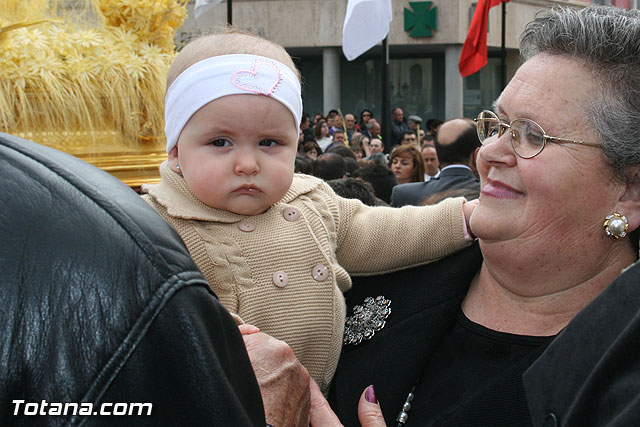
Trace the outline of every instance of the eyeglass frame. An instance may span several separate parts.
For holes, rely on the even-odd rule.
[[[502,121],[496,113],[490,110],[482,110],[474,120],[476,124],[476,131],[481,144],[486,145],[484,141],[494,136],[481,138],[479,119],[480,115],[484,113],[489,113],[496,118],[499,124],[498,139],[504,134],[506,130],[511,129],[513,123],[517,121],[523,121],[528,122],[536,126],[541,130],[542,142],[541,148],[534,154],[530,156],[524,156],[519,153],[514,145],[514,137],[510,132],[510,141],[512,148],[517,156],[525,159],[529,159],[535,157],[542,152],[546,145],[547,141],[560,144],[569,143],[602,148],[601,144],[556,137],[549,136],[540,125],[531,119],[523,118],[517,118],[513,120],[508,124]]]

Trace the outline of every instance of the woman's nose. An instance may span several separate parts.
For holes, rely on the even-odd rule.
[[[502,164],[508,166],[514,166],[517,162],[516,155],[511,144],[510,136],[509,132],[505,132],[501,137],[494,136],[486,139],[478,152],[478,157],[480,161],[483,161],[488,164]]]

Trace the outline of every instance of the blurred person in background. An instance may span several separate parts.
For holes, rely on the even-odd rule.
[[[355,133],[358,132],[357,125],[357,121],[355,115],[350,113],[348,113],[344,115],[344,128],[346,132],[349,141],[350,143]]]
[[[323,153],[332,142],[331,136],[329,134],[329,128],[327,123],[324,119],[320,119],[314,128],[314,134],[315,140]]]
[[[422,147],[421,154],[423,159],[425,171],[425,182],[429,181],[430,179],[438,176],[440,172],[439,166],[439,162],[435,146],[433,143],[425,143]]]
[[[418,140],[417,136],[415,132],[411,130],[408,130],[404,132],[403,137],[401,143],[401,145],[413,145],[417,147],[419,146],[418,144]]]
[[[360,114],[360,120],[359,125],[360,131],[364,131],[369,120],[374,117],[372,112],[368,109],[364,109]]]
[[[389,158],[390,167],[397,179],[399,184],[405,184],[415,182],[424,182],[424,162],[420,153],[415,145],[401,145],[394,148]]]
[[[315,160],[316,159],[318,155],[322,154],[322,151],[316,141],[308,141],[304,144],[303,149],[303,154],[309,157],[313,160]]]
[[[385,164],[381,164],[373,161],[361,166],[358,172],[358,177],[371,184],[374,190],[374,195],[388,205],[390,203],[392,190],[398,183],[396,176]],[[383,153],[379,153],[380,155],[384,155]]]

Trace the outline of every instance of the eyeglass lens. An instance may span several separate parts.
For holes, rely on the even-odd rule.
[[[513,147],[517,154],[525,158],[533,157],[541,151],[544,146],[544,138],[542,129],[536,123],[526,119],[516,119],[511,123],[510,134]]]
[[[480,142],[484,144],[486,139],[496,136],[501,136],[505,129],[503,128],[508,128],[509,133],[512,146],[515,152],[520,156],[524,158],[534,157],[544,148],[544,132],[536,123],[527,119],[516,119],[509,126],[501,123],[500,119],[492,111],[482,111],[477,118],[477,131]]]
[[[484,143],[485,140],[496,135],[499,135],[500,126],[500,122],[499,118],[489,111],[482,111],[478,116],[476,121],[477,125],[477,132],[481,143]]]

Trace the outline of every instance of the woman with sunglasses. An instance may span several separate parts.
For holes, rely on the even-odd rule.
[[[640,339],[640,265],[627,269],[638,260],[638,239],[640,223],[640,21],[640,11],[591,6],[578,11],[564,8],[542,12],[526,27],[520,46],[523,63],[490,111],[482,111],[475,121],[482,145],[476,161],[481,179],[481,196],[469,224],[479,244],[433,264],[384,276],[355,278],[348,299],[346,336],[364,335],[359,345],[345,344],[329,400],[344,425],[358,425],[357,404],[362,395],[365,408],[378,402],[388,426],[415,426],[638,425],[640,418],[640,357],[637,350]],[[390,315],[365,298],[381,295],[388,304]]]

